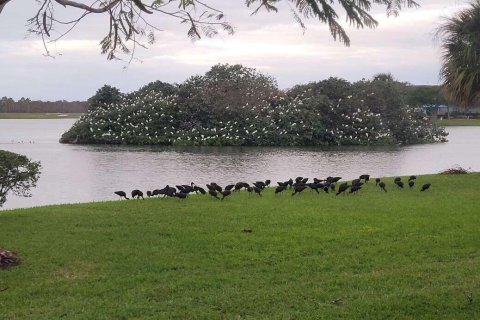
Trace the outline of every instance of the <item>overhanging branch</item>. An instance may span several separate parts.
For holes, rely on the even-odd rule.
[[[0,0],[0,13],[1,13],[5,5],[10,1],[12,0]]]
[[[65,7],[69,6],[85,10],[92,13],[102,13],[106,12],[110,10],[118,4],[122,0],[115,0],[108,4],[102,7],[95,8],[84,4],[73,1],[67,0],[54,0]],[[11,0],[6,0],[9,1]]]

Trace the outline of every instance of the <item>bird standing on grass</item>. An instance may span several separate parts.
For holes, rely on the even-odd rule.
[[[342,183],[339,187],[338,192],[336,193],[336,197],[337,196],[342,193],[343,193],[351,187],[351,186],[347,184],[349,183],[344,182],[346,183]]]
[[[199,192],[203,195],[207,194],[206,193],[206,192],[202,187],[196,186],[194,188],[195,192]]]
[[[386,188],[386,184],[382,181],[378,184],[379,186],[383,191],[387,192]]]
[[[422,192],[427,190],[429,189],[431,185],[430,183],[427,183],[423,185],[420,191]]]
[[[222,200],[228,196],[232,194],[233,193],[229,190],[225,190],[221,192],[221,193],[223,197],[220,199]]]
[[[305,184],[299,184],[294,186],[294,193],[292,193],[292,196],[296,195],[295,194],[303,192],[307,187]],[[317,192],[318,194],[318,190],[316,190]]]
[[[219,199],[218,194],[216,190],[209,190],[209,194],[213,197],[219,200],[220,200],[220,197]]]
[[[120,196],[120,200],[122,198],[126,198],[124,199],[129,200],[129,198],[127,197],[125,192],[123,191],[116,191],[113,193],[119,196]]]
[[[370,175],[366,174],[364,174],[360,176],[359,179],[363,180],[361,179],[365,180],[365,182],[369,181],[370,177]]]
[[[253,191],[261,197],[262,196],[261,192],[263,190],[255,186],[253,187]]]
[[[134,198],[140,199],[140,198],[144,199],[143,194],[143,192],[137,189],[136,189],[131,192],[131,197]]]
[[[275,192],[275,194],[277,194],[282,192],[288,187],[284,185],[282,186],[280,186],[276,187]]]
[[[188,194],[189,193],[179,192],[181,193],[176,193],[174,196],[180,199],[186,199]]]
[[[354,193],[354,194],[362,188],[360,185],[352,185],[350,191],[350,193]]]

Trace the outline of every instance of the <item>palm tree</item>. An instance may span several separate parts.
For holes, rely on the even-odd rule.
[[[442,41],[441,47],[443,51],[440,74],[443,84],[443,89],[447,100],[466,109],[473,104],[480,102],[480,0],[475,0],[470,6],[462,10],[450,18],[446,18],[442,25],[437,30],[436,36]]]

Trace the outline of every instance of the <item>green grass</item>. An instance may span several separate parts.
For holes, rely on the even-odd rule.
[[[309,192],[293,197],[286,193],[276,197],[270,189],[262,198],[243,193],[233,195],[223,201],[201,196],[193,196],[186,200],[172,199],[137,200],[54,206],[0,212],[0,246],[18,252],[24,261],[20,266],[0,271],[0,318],[5,319],[460,319],[480,319],[480,174],[423,176],[418,178],[418,184],[432,182],[431,190],[424,192],[394,188],[391,178],[387,180],[388,193],[381,192],[372,181],[358,195],[338,196]],[[468,293],[473,294],[473,303],[467,300]],[[253,229],[252,233],[241,232],[245,228]]]
[[[56,119],[75,118],[79,118],[82,114],[83,113],[0,113],[0,119]]]
[[[444,119],[442,120],[439,119],[435,120],[435,123],[442,126],[480,126],[480,119]]]

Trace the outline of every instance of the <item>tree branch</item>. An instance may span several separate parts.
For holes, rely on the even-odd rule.
[[[4,7],[7,3],[11,1],[12,0],[0,0],[0,13],[1,13]]]
[[[103,13],[109,11],[119,3],[122,1],[120,0],[114,0],[110,3],[109,4],[102,7],[94,8],[90,6],[80,3],[74,1],[66,0],[54,0],[58,3],[64,6],[65,7],[69,6],[74,7],[85,10],[92,13]],[[11,0],[6,0],[9,1]]]

